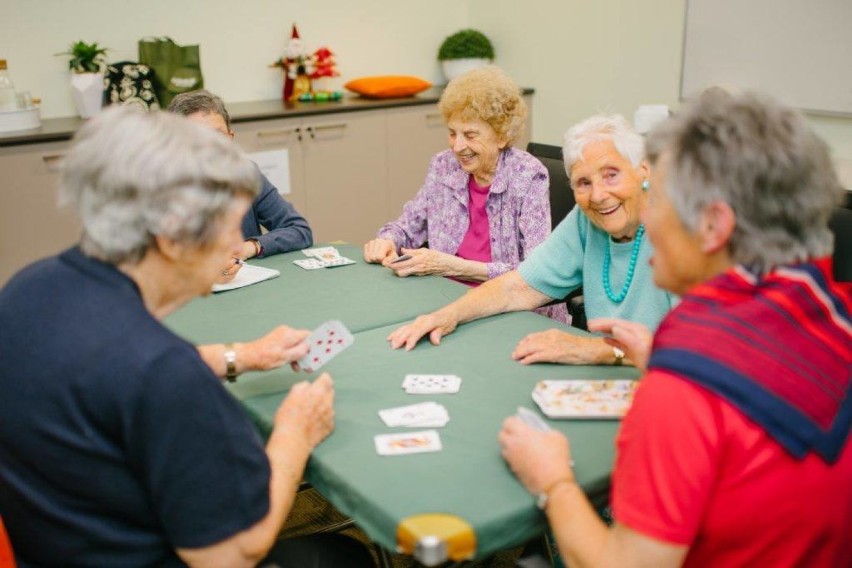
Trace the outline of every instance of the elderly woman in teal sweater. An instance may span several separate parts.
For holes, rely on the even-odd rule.
[[[622,116],[614,115],[597,115],[583,121],[566,132],[563,154],[577,205],[546,241],[541,245],[516,269],[486,283],[436,312],[424,315],[396,330],[388,338],[392,347],[411,349],[426,335],[436,345],[459,324],[504,312],[530,310],[562,298],[582,286],[587,318],[615,317],[639,323],[653,330],[673,305],[675,297],[654,285],[649,264],[651,250],[641,219],[647,200],[649,166],[644,160],[644,141]],[[573,364],[621,364],[625,354],[597,337],[586,337],[553,329],[529,335],[519,342],[511,357],[523,364],[546,362]]]

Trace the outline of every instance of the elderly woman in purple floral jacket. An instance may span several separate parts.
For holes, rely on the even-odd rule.
[[[416,275],[442,275],[475,285],[512,270],[551,233],[548,171],[535,157],[510,145],[521,134],[527,109],[517,85],[499,68],[490,66],[469,72],[451,81],[443,93],[438,106],[448,126],[449,149],[437,154],[431,161],[425,182],[415,198],[406,204],[400,217],[379,229],[377,238],[364,245],[364,257],[367,262],[384,264],[401,277]],[[546,314],[563,321],[567,318],[564,305],[543,308]]]

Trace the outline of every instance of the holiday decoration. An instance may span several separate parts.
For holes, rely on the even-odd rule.
[[[321,47],[308,57],[306,53],[298,31],[294,23],[284,57],[272,64],[273,67],[280,67],[286,72],[282,96],[285,102],[301,101],[306,102],[316,102],[337,101],[343,98],[343,92],[329,90],[325,84],[329,78],[339,77],[340,73],[337,68],[335,54],[327,47]],[[316,91],[312,90],[312,81],[323,87]]]
[[[292,27],[291,37],[285,51],[285,56],[271,65],[283,68],[285,75],[282,97],[284,101],[292,102],[298,100],[300,95],[311,92],[311,83],[310,76],[312,72],[312,58],[307,56],[297,28],[295,23]]]

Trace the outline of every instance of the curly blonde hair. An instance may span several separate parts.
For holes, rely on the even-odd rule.
[[[521,91],[513,80],[501,69],[492,65],[470,71],[450,81],[440,98],[438,107],[446,123],[455,116],[464,121],[481,120],[489,124],[502,139],[506,140],[509,147],[522,134],[526,117],[528,113],[528,108],[522,97]]]

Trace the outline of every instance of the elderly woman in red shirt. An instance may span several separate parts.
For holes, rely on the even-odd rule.
[[[561,551],[571,566],[851,566],[850,529],[852,522],[852,452],[849,435],[852,418],[852,283],[835,281],[832,268],[832,235],[826,224],[842,193],[825,144],[810,130],[803,116],[754,94],[733,95],[714,89],[651,135],[648,146],[653,169],[650,200],[644,219],[655,251],[651,259],[656,284],[682,296],[682,302],[660,323],[648,358],[650,340],[625,321],[591,321],[590,328],[607,332],[647,372],[618,435],[612,498],[614,526],[610,531],[596,516],[571,473],[569,442],[560,433],[534,431],[514,417],[507,420],[499,436],[505,459],[529,492],[539,495]]]

